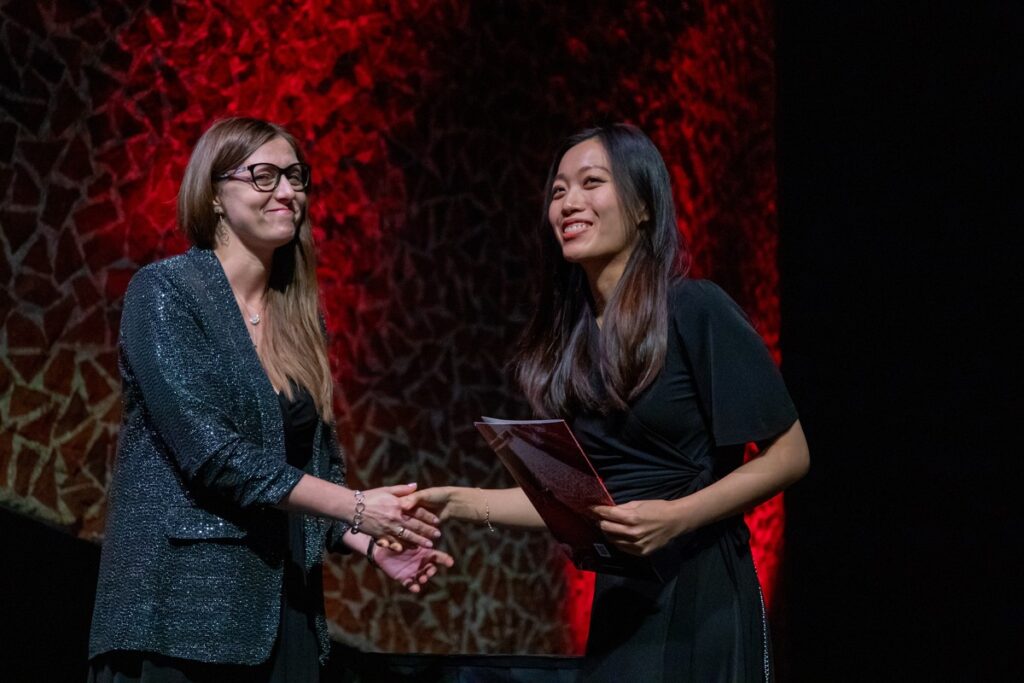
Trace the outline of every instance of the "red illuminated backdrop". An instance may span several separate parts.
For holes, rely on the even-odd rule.
[[[299,136],[315,169],[314,209],[322,289],[339,387],[338,412],[353,482],[365,486],[405,481],[500,486],[510,483],[471,427],[480,414],[525,415],[503,368],[529,299],[529,271],[548,152],[563,135],[599,121],[630,120],[645,128],[666,155],[677,192],[680,228],[693,248],[695,273],[715,279],[740,301],[773,348],[777,348],[778,318],[772,126],[772,20],[768,0],[681,3],[669,10],[658,2],[581,3],[416,1],[402,2],[153,2],[145,9],[16,0],[3,5],[0,59],[0,190],[4,199],[0,310],[4,333],[0,367],[0,497],[8,504],[94,540],[102,533],[106,486],[116,443],[119,401],[115,345],[123,289],[138,266],[186,247],[173,228],[173,201],[182,169],[195,138],[216,117],[242,112],[282,122]],[[422,598],[401,594],[355,560],[329,561],[326,571],[328,613],[338,639],[365,648],[425,652],[578,652],[585,640],[591,580],[571,569],[543,536],[504,531],[498,537],[463,524],[446,531],[460,564]],[[783,520],[781,497],[753,512],[754,552],[770,604],[773,596]]]

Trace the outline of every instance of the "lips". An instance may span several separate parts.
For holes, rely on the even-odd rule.
[[[564,240],[570,240],[578,236],[584,232],[590,227],[590,223],[582,220],[572,220],[564,223],[561,227],[561,233]]]

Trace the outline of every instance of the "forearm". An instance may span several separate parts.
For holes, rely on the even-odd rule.
[[[547,528],[544,522],[521,488],[499,489],[485,489],[462,487],[451,487],[450,516],[481,524],[489,522],[494,525],[536,529]]]
[[[690,531],[745,512],[760,503],[772,497],[802,477],[809,467],[809,456],[807,443],[798,420],[757,457],[745,463],[715,483],[690,495],[672,502],[679,513],[679,518],[692,520]]]
[[[311,475],[303,475],[295,486],[280,502],[277,507],[289,511],[344,521],[352,521],[355,509],[354,491]]]

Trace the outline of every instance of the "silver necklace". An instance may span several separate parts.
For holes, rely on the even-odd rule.
[[[236,299],[245,309],[248,315],[248,322],[254,326],[259,325],[262,319],[260,312],[254,312],[252,308],[245,302],[240,299],[236,295]]]

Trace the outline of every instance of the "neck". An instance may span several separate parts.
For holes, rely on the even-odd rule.
[[[597,320],[600,325],[606,306],[623,275],[628,258],[628,253],[624,257],[620,254],[611,260],[598,264],[591,263],[583,264],[593,300],[595,304]]]
[[[236,296],[242,301],[250,305],[261,302],[268,285],[271,259],[272,255],[263,259],[247,251],[218,247],[213,251],[220,261],[232,289]]]

